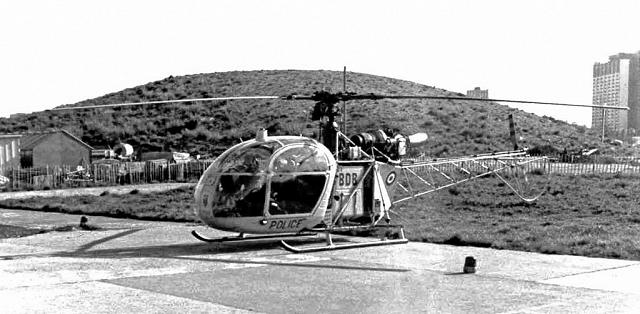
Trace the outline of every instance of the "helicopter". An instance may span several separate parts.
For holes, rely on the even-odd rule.
[[[208,227],[239,234],[231,237],[210,238],[193,230],[192,234],[196,239],[211,243],[246,241],[262,239],[280,239],[280,245],[287,251],[300,253],[408,243],[402,224],[392,224],[391,214],[396,204],[429,194],[480,177],[494,175],[522,201],[532,203],[544,193],[535,187],[529,176],[530,172],[543,166],[547,157],[530,157],[525,149],[517,149],[511,124],[514,150],[469,156],[424,160],[405,158],[409,147],[422,144],[429,139],[426,133],[405,135],[383,130],[360,133],[349,137],[342,132],[335,118],[341,115],[338,103],[361,100],[394,99],[422,99],[471,100],[489,102],[506,102],[606,108],[602,106],[498,99],[420,95],[389,95],[318,91],[311,95],[215,97],[56,108],[52,110],[85,109],[203,101],[252,100],[277,99],[291,101],[315,101],[311,118],[320,122],[320,131],[317,139],[301,136],[270,136],[265,129],[258,130],[255,138],[234,145],[218,156],[202,175],[195,188],[195,213]],[[335,244],[332,237],[340,232],[366,231],[374,229],[395,230],[397,236],[343,244]],[[285,242],[286,238],[314,236],[324,232],[326,245],[306,247],[297,247]],[[606,106],[607,109],[629,110],[627,107]]]

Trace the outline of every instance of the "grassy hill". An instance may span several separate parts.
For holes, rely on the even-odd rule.
[[[0,118],[0,133],[20,133],[35,132],[58,128],[66,129],[94,147],[113,146],[120,142],[130,143],[140,152],[171,150],[211,156],[217,155],[230,145],[254,136],[256,130],[262,127],[270,129],[270,134],[295,134],[314,135],[317,131],[317,123],[309,119],[313,105],[311,101],[259,100],[199,102],[155,106],[47,112],[34,113],[9,119]],[[532,147],[551,144],[554,148],[573,150],[587,146],[599,146],[599,135],[584,127],[568,124],[549,117],[541,117],[494,103],[451,100],[367,100],[348,102],[348,129],[350,134],[382,128],[390,128],[403,133],[428,132],[430,140],[422,149],[429,155],[437,157],[505,150],[510,149],[507,114],[514,113],[522,146]],[[283,70],[279,71],[252,71],[199,74],[167,78],[74,104],[78,106],[159,100],[232,96],[310,94],[317,90],[342,91],[342,72]],[[457,96],[461,94],[407,81],[360,73],[348,73],[347,88],[349,92],[364,93]]]

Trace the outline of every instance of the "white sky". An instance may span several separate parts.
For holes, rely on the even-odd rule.
[[[541,0],[533,1],[498,0],[386,1],[292,1],[162,1],[158,0],[140,1],[127,0],[89,1],[0,0],[0,117],[13,113],[38,111],[99,96],[170,76],[238,70],[283,69],[320,69],[341,71],[343,66],[352,71],[403,79],[462,93],[476,86],[489,89],[490,98],[518,99],[591,104],[593,62],[606,62],[609,55],[640,50],[638,21],[640,0],[578,1]],[[530,111],[585,125],[590,125],[591,108],[536,106],[525,107]]]

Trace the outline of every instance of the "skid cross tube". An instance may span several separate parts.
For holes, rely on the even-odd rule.
[[[399,239],[388,239],[384,238],[379,240],[363,242],[359,242],[343,244],[334,244],[331,231],[325,231],[326,237],[326,246],[299,247],[293,246],[282,240],[280,242],[281,247],[286,250],[293,253],[306,253],[326,251],[347,249],[389,245],[400,244],[404,244],[408,243],[408,239],[405,238],[403,226],[380,226],[387,228],[399,227]],[[362,226],[356,229],[368,229]]]

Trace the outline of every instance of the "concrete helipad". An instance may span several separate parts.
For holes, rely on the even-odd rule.
[[[190,236],[192,228],[211,236],[227,234],[196,225],[89,217],[89,223],[102,228],[94,231],[77,230],[53,232],[26,237],[0,240],[0,303],[2,312],[89,313],[203,312],[330,313],[334,312],[379,313],[421,312],[446,313],[604,313],[639,312],[640,301],[640,262],[530,253],[418,243],[306,254],[291,254],[280,249],[273,240],[239,244],[209,244],[200,242]],[[24,211],[0,210],[0,224],[46,228],[76,225],[81,216]],[[461,274],[465,256],[474,256],[478,262],[476,274]]]

